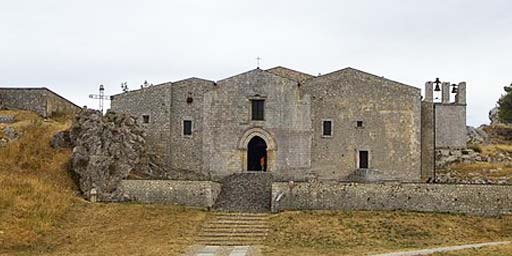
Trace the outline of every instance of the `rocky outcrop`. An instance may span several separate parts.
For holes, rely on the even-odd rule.
[[[487,158],[483,157],[477,152],[471,149],[438,149],[435,153],[435,161],[436,169],[441,169],[446,167],[451,164],[458,163],[468,163],[478,161],[487,161]]]
[[[73,144],[70,137],[70,132],[68,131],[60,131],[53,136],[50,143],[51,147],[55,149],[68,148],[72,148],[73,146]]]
[[[8,124],[16,122],[15,121],[15,117],[11,115],[0,115],[0,123],[4,123]]]
[[[135,118],[127,115],[110,112],[103,116],[99,111],[83,109],[76,116],[69,134],[70,142],[74,145],[71,162],[72,169],[78,176],[80,189],[88,199],[91,195],[93,188],[97,194],[97,199],[101,201],[116,201],[123,200],[123,194],[118,188],[120,181],[127,178],[130,172],[137,170],[142,173],[149,172],[149,159],[146,149],[143,129],[137,123]],[[60,145],[60,136],[64,142],[66,135],[62,134],[55,139],[56,143]]]
[[[472,172],[465,174],[458,173],[457,171],[441,172],[436,174],[435,183],[454,184],[494,184],[501,185],[510,184],[512,180],[512,177],[504,176],[493,178],[489,177],[494,173],[500,171],[496,169],[488,169],[484,173],[480,172]]]
[[[20,137],[20,132],[16,131],[14,128],[10,127],[6,127],[0,130],[0,147],[4,146],[10,142],[15,140]]]
[[[471,126],[466,126],[467,134],[467,144],[483,144],[488,143],[489,139],[489,138],[488,134],[484,131],[482,126],[477,128],[475,128]]]
[[[501,124],[501,121],[499,119],[499,114],[498,116],[499,110],[497,106],[496,106],[490,110],[488,115],[490,122],[491,125]]]

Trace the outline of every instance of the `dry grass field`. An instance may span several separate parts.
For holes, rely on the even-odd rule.
[[[49,145],[50,138],[58,130],[66,129],[70,124],[66,118],[45,121],[28,112],[14,112],[20,121],[11,125],[24,134],[17,140],[0,149],[0,255],[180,255],[192,244],[203,222],[211,214],[202,210],[166,205],[146,205],[126,203],[92,204],[80,198],[68,170],[70,150],[54,150]],[[263,247],[265,255],[359,255],[371,252],[381,252],[512,239],[512,217],[494,218],[471,217],[460,215],[393,212],[286,212],[271,216],[272,230]],[[463,254],[445,254],[450,255],[507,255],[512,245],[498,248],[484,248],[477,252],[469,250]]]
[[[316,211],[314,212],[286,212],[272,217],[273,231],[266,241],[265,255],[364,255],[368,253],[377,253],[455,245],[480,242],[512,240],[512,216],[507,216],[500,218],[489,218],[458,215],[402,212],[340,212]]]

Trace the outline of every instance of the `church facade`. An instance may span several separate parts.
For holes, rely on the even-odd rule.
[[[217,180],[234,173],[258,171],[270,172],[275,180],[304,180],[312,178],[323,180],[352,181],[421,181],[432,177],[434,165],[434,151],[437,146],[450,147],[464,147],[460,133],[465,134],[465,83],[459,84],[454,103],[450,101],[450,94],[443,83],[443,99],[439,104],[428,94],[422,101],[421,89],[351,68],[347,68],[323,75],[314,76],[282,67],[277,67],[268,70],[256,69],[214,82],[197,78],[193,78],[146,87],[112,96],[111,111],[127,113],[136,116],[146,131],[150,149],[159,156],[169,171],[178,170]],[[426,93],[433,95],[433,83],[425,84]],[[436,118],[443,121],[436,124]]]

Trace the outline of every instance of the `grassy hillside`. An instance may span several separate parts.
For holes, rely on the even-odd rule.
[[[8,249],[23,248],[31,245],[46,233],[51,230],[56,220],[62,217],[68,209],[77,198],[73,196],[74,186],[68,174],[64,171],[70,155],[69,150],[54,150],[48,145],[52,135],[59,130],[66,129],[71,123],[64,119],[57,121],[50,120],[44,121],[35,114],[25,111],[1,111],[0,115],[16,115],[17,122],[9,125],[1,124],[0,129],[9,126],[22,134],[20,138],[0,148],[0,220],[0,249]]]
[[[55,150],[50,147],[50,141],[53,134],[70,126],[69,118],[63,117],[53,120],[44,120],[31,112],[19,111],[0,111],[0,115],[15,115],[17,122],[9,125],[0,124],[0,131],[7,126],[11,127],[22,134],[20,138],[0,148],[0,255],[32,255],[36,254],[53,255],[85,254],[92,255],[161,255],[163,250],[171,255],[177,255],[189,245],[197,232],[207,212],[179,207],[162,205],[148,206],[129,204],[91,204],[80,198],[76,188],[68,172],[68,163],[71,153],[69,149]]]

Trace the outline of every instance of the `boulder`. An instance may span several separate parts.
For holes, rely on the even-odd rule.
[[[488,143],[489,139],[489,135],[481,128],[483,127],[475,128],[471,126],[466,126],[467,134],[467,144],[483,144]]]
[[[0,123],[5,123],[9,124],[10,123],[14,123],[15,121],[15,117],[10,115],[0,115]]]
[[[490,110],[488,115],[490,122],[491,125],[499,124],[502,122],[499,119],[499,115],[498,117],[499,110],[497,106],[496,106]]]
[[[10,141],[17,139],[20,135],[14,128],[10,127],[5,127],[3,130],[4,135],[3,137]]]
[[[109,112],[104,116],[98,110],[83,109],[76,116],[69,134],[70,143],[74,146],[71,161],[72,170],[77,174],[80,189],[86,198],[90,198],[93,188],[98,201],[120,201],[125,199],[123,193],[118,188],[121,180],[127,178],[129,173],[137,169],[146,170],[149,166],[146,147],[144,130],[138,125],[135,118],[128,115]],[[66,141],[66,136],[63,134],[56,137],[62,137],[62,141]]]
[[[73,144],[72,144],[69,131],[60,131],[53,136],[51,141],[50,143],[52,148],[56,149],[67,148],[72,148]]]

